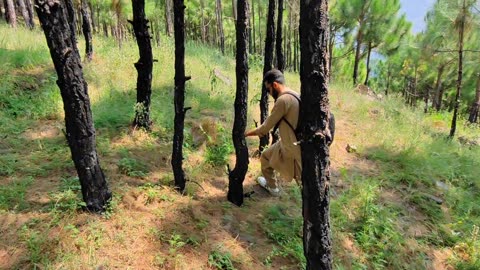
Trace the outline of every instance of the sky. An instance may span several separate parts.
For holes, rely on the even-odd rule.
[[[425,25],[424,18],[428,10],[432,7],[435,0],[400,0],[401,4],[401,8],[402,12],[406,13],[407,19],[413,23],[412,28],[412,33],[418,33],[425,29]]]

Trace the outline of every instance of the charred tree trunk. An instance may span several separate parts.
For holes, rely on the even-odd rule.
[[[201,14],[201,33],[202,43],[206,44],[206,29],[204,15],[204,0],[200,0]]]
[[[275,9],[275,0],[269,0],[267,22],[266,26],[267,26],[266,32],[264,61],[263,76],[267,72],[272,69],[273,65],[274,44],[275,38],[275,27],[274,23]],[[262,88],[260,103],[260,119],[262,125],[268,116],[268,92],[262,80],[261,90]],[[260,138],[259,151],[262,152],[269,143],[269,135]]]
[[[364,84],[364,85],[368,86],[369,80],[369,75],[371,70],[370,69],[370,59],[372,47],[372,43],[370,41],[368,44],[367,60],[366,65],[367,70],[366,73],[366,78]]]
[[[6,15],[6,19],[8,23],[11,26],[15,28],[17,24],[16,14],[15,9],[15,5],[13,0],[6,0],[5,3]]]
[[[50,52],[58,77],[57,83],[60,89],[64,105],[66,128],[66,136],[80,181],[84,201],[88,210],[96,212],[101,212],[105,210],[105,206],[112,196],[99,163],[99,159],[95,147],[95,133],[88,94],[88,86],[84,79],[79,52],[76,45],[74,13],[72,1],[51,1],[35,0],[36,11],[45,35]]]
[[[5,13],[6,7],[6,1],[4,0],[0,0],[0,16],[5,19],[6,22],[8,22],[6,16],[6,11]]]
[[[363,35],[361,27],[360,27],[357,34],[356,41],[356,50],[354,63],[353,78],[353,85],[355,86],[357,85],[358,73],[358,68],[360,60],[360,54]]]
[[[222,9],[221,0],[216,0],[216,12],[217,28],[219,36],[220,42],[220,46],[223,56],[225,53],[225,39],[223,30],[223,26]]]
[[[90,20],[92,28],[92,33],[97,33],[97,23],[95,21],[95,12],[91,2],[87,2],[87,6],[89,11],[90,16]]]
[[[443,97],[442,84],[441,80],[443,72],[445,67],[444,65],[440,65],[438,69],[437,78],[435,87],[435,91],[434,106],[437,111],[439,111],[441,108],[442,99]]]
[[[33,29],[33,27],[34,26],[30,25],[31,20],[25,3],[24,0],[17,0],[18,5],[22,14],[23,19],[24,17],[25,24],[29,29]]]
[[[24,0],[25,4],[28,15],[29,22],[28,20],[27,25],[30,29],[34,29],[35,26],[34,17],[33,4],[32,6],[31,0]]]
[[[385,91],[385,95],[387,98],[389,91],[390,86],[391,74],[392,76],[391,72],[391,69],[389,65],[387,67],[387,82]]]
[[[153,65],[153,58],[151,42],[151,37],[149,31],[148,21],[145,15],[145,4],[144,0],[132,0],[133,17],[133,21],[129,21],[132,25],[139,50],[140,59],[134,64],[138,74],[137,81],[137,102],[135,106],[135,118],[133,122],[133,127],[140,127],[149,130],[151,125],[150,114],[151,92],[152,73]]]
[[[276,47],[277,67],[279,71],[284,72],[285,66],[285,60],[284,55],[282,49],[283,21],[283,11],[284,7],[283,0],[278,0],[278,12],[276,40]]]
[[[232,0],[232,17],[234,18],[235,24],[237,20],[237,0]]]
[[[428,104],[430,93],[430,86],[427,86],[425,90],[424,101],[425,105],[424,106],[424,113],[428,113]]]
[[[229,186],[227,198],[231,202],[238,206],[242,206],[244,197],[243,188],[243,182],[248,169],[249,159],[248,154],[248,150],[244,134],[246,129],[248,100],[248,57],[247,53],[248,37],[247,27],[248,25],[248,17],[247,13],[248,7],[247,0],[238,0],[238,17],[236,23],[236,83],[235,114],[232,136],[236,154],[236,164],[234,169],[229,172]]]
[[[330,113],[329,109],[328,88],[328,0],[300,0],[300,33],[301,67],[300,71],[302,103],[300,110],[300,126],[302,142],[301,146],[302,158],[302,182],[303,216],[304,220],[303,233],[304,252],[307,264],[305,269],[310,270],[332,269],[332,246],[329,211],[329,185],[330,179],[329,142],[333,139],[329,126]]]
[[[455,99],[453,116],[451,126],[450,135],[449,133],[450,138],[453,138],[455,134],[459,107],[460,103],[461,91],[462,87],[463,65],[463,54],[464,36],[464,32],[466,16],[466,0],[463,0],[462,16],[460,24],[459,35],[459,43],[458,56],[459,54],[458,63],[458,67],[457,90]]]
[[[88,11],[88,7],[85,1],[86,0],[82,0],[81,6],[82,22],[82,29],[83,33],[86,43],[86,48],[85,50],[87,61],[91,61],[92,60],[93,52],[92,37],[92,33],[90,23],[90,15]]]
[[[252,30],[252,36],[250,36],[251,42],[253,47],[251,48],[252,50],[251,54],[257,53],[256,52],[256,43],[255,22],[255,13],[254,4],[255,0],[251,0],[251,16],[252,26],[251,24]]]
[[[172,0],[165,0],[165,18],[166,24],[165,22],[166,30],[166,34],[169,36],[171,36],[173,31],[172,12]]]
[[[471,107],[470,111],[469,120],[470,123],[478,123],[478,120],[480,108],[480,73],[478,73],[477,76],[476,95],[475,100]]]
[[[329,51],[329,55],[328,68],[329,66],[328,73],[329,81],[330,81],[332,77],[331,74],[333,58],[333,54],[335,42],[335,33],[333,32],[333,28],[330,26],[329,47],[328,50]]]
[[[186,178],[183,169],[183,149],[184,133],[183,135],[185,115],[188,109],[184,107],[185,93],[185,82],[191,78],[185,76],[185,32],[184,23],[185,9],[184,0],[174,0],[174,24],[175,46],[175,86],[174,101],[175,109],[174,130],[173,147],[171,164],[174,172],[175,183],[175,187],[178,191],[183,192],[185,188]]]

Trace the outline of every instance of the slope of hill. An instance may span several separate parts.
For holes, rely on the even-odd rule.
[[[136,73],[133,64],[137,59],[137,46],[130,40],[119,49],[111,40],[94,38],[94,61],[84,64],[97,134],[97,144],[101,165],[115,194],[108,211],[102,217],[82,212],[78,180],[63,133],[63,109],[54,71],[42,32],[13,29],[0,24],[0,64],[0,120],[0,269],[247,269],[301,269],[304,263],[301,235],[301,197],[299,188],[293,183],[285,183],[282,198],[271,198],[253,182],[260,172],[259,160],[252,158],[245,185],[245,190],[255,192],[240,209],[226,201],[227,180],[225,165],[232,162],[230,136],[235,88],[235,65],[233,57],[224,57],[216,50],[192,43],[187,45],[186,69],[192,80],[187,83],[186,105],[193,107],[187,115],[184,168],[189,179],[186,195],[182,196],[173,190],[170,162],[173,121],[173,41],[164,36],[161,47],[154,48],[154,57],[159,61],[154,65],[152,107],[153,131],[149,133],[129,128],[134,114]],[[480,219],[480,146],[472,144],[479,137],[477,128],[460,125],[459,132],[463,142],[446,140],[450,118],[449,114],[424,114],[404,106],[399,98],[371,99],[341,84],[333,84],[330,91],[332,109],[337,117],[336,140],[331,148],[332,198],[331,211],[335,269],[480,269],[480,242],[478,238]],[[253,61],[250,65],[250,105],[249,125],[254,126],[254,119],[258,119],[258,100],[261,83],[261,63]],[[299,91],[299,74],[287,73],[287,84]],[[199,123],[209,134],[206,144],[200,144]],[[249,139],[251,153],[257,148],[257,140]],[[347,145],[356,146],[356,152],[346,152]]]

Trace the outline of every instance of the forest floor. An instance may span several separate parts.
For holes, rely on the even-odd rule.
[[[226,201],[228,182],[226,164],[234,165],[230,133],[232,123],[234,84],[234,57],[223,57],[216,50],[191,43],[187,47],[187,72],[193,79],[187,85],[186,104],[193,106],[186,119],[184,153],[184,166],[188,179],[185,195],[178,194],[174,189],[170,162],[173,115],[173,44],[166,38],[162,48],[155,48],[154,55],[160,62],[155,66],[152,103],[153,130],[149,133],[129,128],[133,119],[136,49],[134,42],[126,42],[120,50],[112,41],[98,39],[94,61],[85,65],[85,76],[88,82],[97,135],[97,147],[101,164],[114,195],[111,205],[103,216],[83,212],[79,184],[64,135],[63,110],[54,72],[41,32],[14,31],[0,25],[0,32],[7,34],[0,42],[0,63],[6,63],[0,74],[5,79],[0,82],[0,214],[0,269],[304,269],[300,188],[293,182],[283,184],[282,197],[272,197],[254,182],[260,171],[259,159],[252,157],[244,186],[245,192],[255,191],[240,208]],[[459,140],[447,141],[450,114],[446,113],[425,114],[404,106],[399,97],[376,98],[358,93],[350,87],[334,83],[330,90],[331,106],[336,116],[336,137],[331,149],[331,218],[335,269],[478,269],[480,265],[478,230],[480,222],[480,150],[478,146],[463,145]],[[261,64],[251,63],[249,127],[258,116],[257,101],[261,77]],[[478,129],[461,124],[458,136],[471,141],[478,139]],[[295,90],[300,90],[298,74],[287,73],[287,82]],[[259,141],[248,138],[252,155]],[[221,71],[229,80],[224,81],[212,74]],[[347,145],[356,150],[347,152]],[[202,137],[202,130],[209,135]]]

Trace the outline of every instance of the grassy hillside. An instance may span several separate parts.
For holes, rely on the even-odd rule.
[[[101,163],[114,195],[109,211],[101,216],[82,212],[78,180],[64,135],[63,109],[54,71],[43,34],[39,31],[13,30],[0,25],[0,157],[0,269],[301,269],[304,264],[301,234],[301,197],[299,189],[294,183],[285,183],[283,197],[271,198],[253,181],[260,173],[259,160],[252,159],[245,185],[246,191],[256,191],[240,209],[226,201],[227,180],[225,164],[233,164],[230,136],[235,88],[235,59],[222,56],[217,50],[191,43],[186,46],[186,73],[193,78],[187,84],[186,105],[192,107],[187,116],[184,166],[189,179],[186,196],[174,192],[170,162],[173,121],[173,41],[163,36],[161,47],[154,47],[154,58],[158,60],[154,67],[152,106],[153,131],[149,133],[129,128],[134,115],[136,72],[133,65],[139,56],[134,42],[125,42],[120,49],[114,42],[96,37],[94,41],[95,59],[84,66],[97,134],[97,146]],[[480,269],[480,243],[478,239],[480,220],[480,147],[447,140],[450,117],[448,113],[426,115],[406,107],[398,97],[377,101],[355,92],[349,87],[338,83],[330,86],[331,106],[337,118],[336,140],[332,146],[331,217],[333,236],[335,269]],[[261,82],[261,63],[256,60],[250,66],[250,127],[258,117],[258,101]],[[196,146],[195,131],[200,122],[213,127],[208,145]],[[461,123],[457,134],[464,141],[479,138],[479,129]],[[299,90],[299,75],[288,73],[287,82],[294,89]],[[230,80],[225,82],[213,75],[215,69]],[[249,139],[251,153],[256,149],[257,140]],[[356,146],[356,153],[346,152],[347,145]]]

